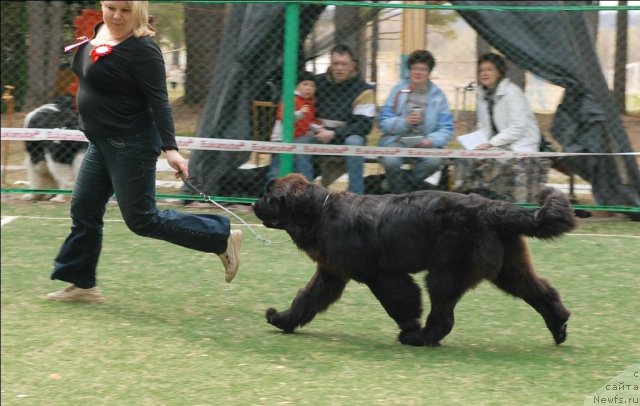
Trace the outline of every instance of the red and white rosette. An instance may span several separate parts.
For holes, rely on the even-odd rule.
[[[111,54],[113,49],[111,45],[106,44],[102,44],[95,47],[91,52],[91,58],[94,63],[100,58],[108,55]]]

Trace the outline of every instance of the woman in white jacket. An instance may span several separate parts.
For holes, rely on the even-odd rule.
[[[478,61],[478,128],[487,136],[487,141],[475,149],[500,149],[518,152],[538,152],[540,147],[541,134],[535,117],[522,89],[506,78],[507,65],[503,57],[494,53],[488,53],[481,56]],[[509,158],[498,159],[467,160],[459,165],[456,186],[457,190],[464,193],[473,192],[492,198],[516,202],[534,201],[535,196],[545,181],[549,165],[549,161],[535,158]]]
[[[483,131],[489,138],[488,142],[480,145],[476,149],[485,149],[496,147],[519,152],[538,152],[541,138],[539,128],[535,117],[522,89],[506,78],[506,63],[502,56],[492,53],[488,53],[481,56],[478,62],[478,78],[480,86],[478,88],[478,129]]]

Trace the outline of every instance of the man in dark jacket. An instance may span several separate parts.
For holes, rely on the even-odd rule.
[[[331,64],[327,72],[316,76],[316,117],[322,122],[322,127],[316,131],[314,135],[306,137],[304,141],[299,139],[295,142],[340,144],[362,146],[366,144],[366,137],[371,130],[376,111],[373,90],[360,76],[357,70],[357,62],[351,49],[345,45],[336,45],[331,52]],[[353,193],[364,194],[364,181],[363,177],[364,163],[364,157],[354,156],[349,156],[345,159],[349,183],[348,190]],[[298,155],[295,160],[298,166],[312,170],[312,155]]]

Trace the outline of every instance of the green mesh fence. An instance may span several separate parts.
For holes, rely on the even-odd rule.
[[[197,149],[181,144],[181,153],[190,160],[191,184],[220,202],[249,203],[259,195],[270,178],[294,171],[308,173],[311,179],[335,191],[350,190],[364,194],[431,189],[481,193],[488,197],[534,205],[536,191],[548,184],[570,193],[578,209],[639,213],[638,152],[640,144],[640,49],[629,45],[640,33],[640,9],[636,6],[605,7],[593,2],[356,2],[342,1],[234,2],[204,1],[200,2],[151,2],[150,9],[165,60],[168,92],[179,136],[268,143],[273,146],[250,149],[217,148]],[[411,112],[409,105],[399,107],[391,95],[404,79],[412,89],[409,55],[415,50],[428,50],[436,61],[429,73],[429,85],[440,90],[445,106],[439,105],[436,117],[450,113],[449,138],[436,151],[464,151],[459,136],[478,130],[479,104],[478,56],[491,51],[507,58],[508,79],[521,88],[544,141],[535,150],[556,151],[559,156],[440,158],[434,171],[412,172],[421,162],[402,148],[400,174],[392,178],[383,158],[390,156],[376,149],[387,136],[409,137],[410,129],[391,129],[381,121],[386,116],[403,121]],[[60,51],[83,35],[89,35],[101,17],[99,3],[51,1],[16,2],[2,1],[2,128],[77,128],[77,115],[72,107],[76,84],[70,65],[74,54]],[[51,141],[2,141],[2,193],[16,199],[68,199],[85,142]],[[157,175],[158,198],[191,202],[200,199],[199,194],[175,178],[161,155]],[[553,59],[553,52],[564,46],[582,60],[596,61],[573,77],[566,56]],[[315,81],[314,117],[309,117],[309,100],[293,97],[303,77]],[[555,38],[528,31],[527,20],[548,19],[559,34]],[[582,91],[577,79],[595,77],[601,80],[606,97],[592,88]],[[430,137],[429,115],[437,108],[426,102],[421,107],[423,137]],[[312,153],[326,146],[350,146],[331,155]],[[293,154],[282,146],[296,144],[309,153]],[[348,46],[349,53],[336,54],[330,53],[338,43]],[[346,79],[335,77],[346,64]],[[600,154],[565,156],[561,152]]]

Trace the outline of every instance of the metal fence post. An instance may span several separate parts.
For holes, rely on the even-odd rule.
[[[283,87],[282,91],[283,113],[282,126],[283,124],[283,142],[292,142],[294,138],[294,94],[297,70],[300,6],[298,2],[292,2],[285,5],[284,55],[283,62]],[[281,154],[280,161],[280,175],[283,176],[293,171],[293,158],[291,154]]]

